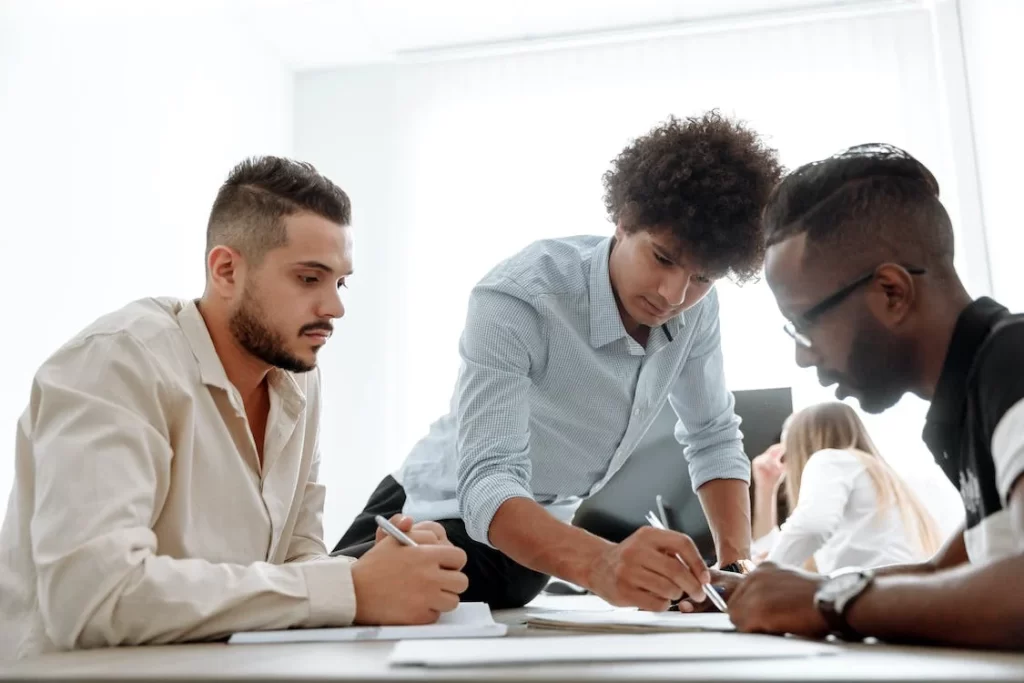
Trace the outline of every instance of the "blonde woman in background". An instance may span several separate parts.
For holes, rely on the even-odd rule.
[[[753,534],[755,555],[779,564],[805,566],[825,575],[846,567],[866,568],[922,561],[932,556],[942,542],[937,524],[914,493],[878,453],[864,425],[852,408],[838,401],[814,405],[792,415],[784,426],[782,442],[753,460],[755,493]],[[778,492],[783,485],[790,514],[780,529],[776,522]]]

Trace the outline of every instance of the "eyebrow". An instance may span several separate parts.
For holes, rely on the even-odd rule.
[[[651,246],[656,253],[678,265],[679,254],[657,243],[652,241]]]
[[[295,263],[295,266],[305,268],[309,268],[333,275],[335,274],[335,270],[329,266],[319,261],[302,261]],[[346,272],[341,273],[339,277],[345,278],[353,275],[354,271],[350,269]]]
[[[301,261],[296,264],[297,266],[323,271],[329,273],[333,273],[333,269],[327,265],[321,262],[315,261]]]

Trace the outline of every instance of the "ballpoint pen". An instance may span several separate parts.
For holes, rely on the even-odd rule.
[[[380,515],[375,515],[375,521],[382,530],[401,544],[407,546],[417,546],[418,544],[410,538],[403,532],[392,524],[389,520]]]
[[[711,584],[702,584],[705,593],[714,606],[724,613],[728,612],[727,604],[724,599],[715,589]],[[652,526],[659,529],[666,530],[666,525],[650,510],[646,516],[648,523]],[[675,556],[680,563],[688,567],[683,559],[676,552]]]

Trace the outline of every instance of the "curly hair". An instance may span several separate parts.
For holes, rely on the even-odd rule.
[[[605,204],[611,220],[628,233],[644,230],[669,232],[683,250],[711,275],[718,277],[728,275],[739,284],[754,279],[760,270],[765,254],[765,237],[761,217],[762,210],[783,171],[775,149],[768,147],[757,134],[742,123],[730,120],[713,110],[701,116],[681,120],[674,116],[633,141],[613,160],[611,169],[604,174]]]

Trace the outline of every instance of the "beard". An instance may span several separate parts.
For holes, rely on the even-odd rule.
[[[266,318],[259,303],[247,287],[243,293],[241,302],[229,321],[230,330],[242,347],[252,355],[271,366],[295,373],[302,373],[310,371],[315,367],[315,363],[309,363],[299,358],[288,350],[283,335],[270,328],[263,322]]]
[[[847,373],[839,382],[851,389],[865,412],[875,414],[883,412],[894,405],[912,388],[914,381],[914,355],[910,343],[894,335],[872,317],[866,316],[853,340],[847,363]]]

